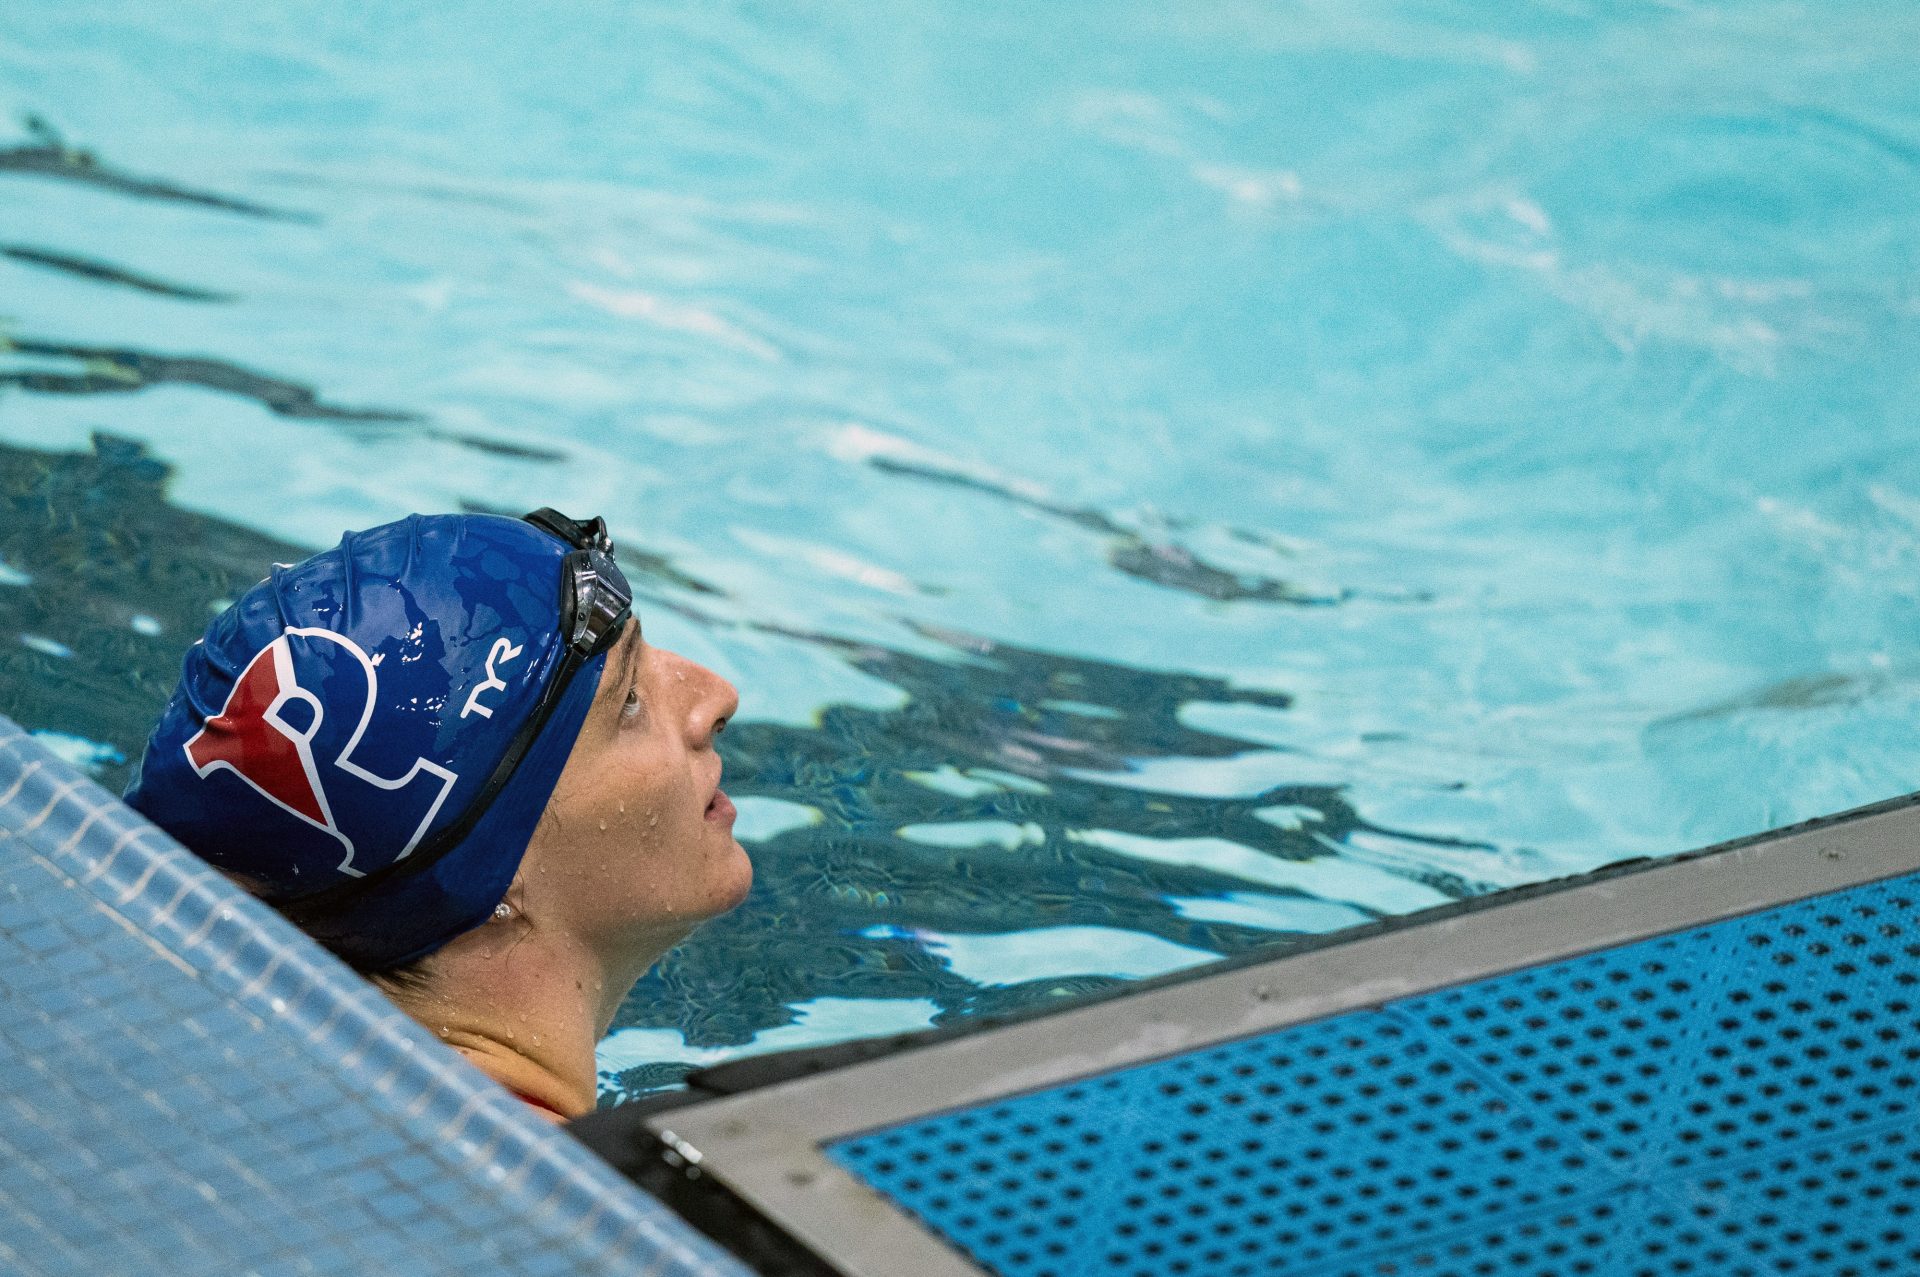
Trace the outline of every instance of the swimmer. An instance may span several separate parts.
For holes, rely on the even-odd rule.
[[[715,742],[739,704],[735,687],[708,669],[647,641],[602,520],[576,522],[545,508],[519,521],[495,515],[416,516],[344,537],[337,547],[273,572],[214,620],[187,655],[181,681],[152,734],[125,801],[378,984],[398,1006],[537,1111],[557,1123],[591,1112],[597,1095],[594,1050],[634,982],[699,923],[738,906],[751,887],[752,865],[736,839]]]

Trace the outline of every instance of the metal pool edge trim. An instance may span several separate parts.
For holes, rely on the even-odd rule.
[[[891,1202],[825,1157],[824,1146],[850,1136],[927,1115],[989,1102],[1203,1047],[1725,920],[1920,869],[1920,808],[1911,796],[1670,859],[1631,864],[1407,916],[1353,937],[1222,970],[1208,970],[1094,1003],[916,1046],[876,1059],[654,1113],[643,1122],[661,1144],[850,1277],[986,1277],[985,1273]]]

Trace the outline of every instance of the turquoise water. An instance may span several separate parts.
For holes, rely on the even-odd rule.
[[[450,5],[409,17],[366,6],[24,2],[0,20],[0,500],[0,706],[115,783],[207,608],[273,554],[418,509],[560,507],[604,512],[641,572],[649,636],[725,673],[743,692],[723,753],[760,885],[635,992],[601,1055],[608,1094],[652,1086],[688,1063],[1023,1005],[1466,895],[1755,831],[1920,787],[1920,419],[1920,12],[1908,3],[1140,4],[810,6]]]

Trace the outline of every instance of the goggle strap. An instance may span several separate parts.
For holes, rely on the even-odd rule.
[[[540,700],[475,798],[457,820],[403,858],[370,873],[294,900],[274,903],[275,909],[304,928],[319,922],[345,902],[351,902],[384,885],[427,871],[461,843],[485,815],[522,759],[546,725],[585,658],[577,650],[569,646]]]
[[[613,547],[604,519],[598,516],[584,523],[569,518],[550,507],[543,507],[521,517],[529,522],[577,549],[594,549],[613,557]]]
[[[578,669],[609,645],[630,612],[630,597],[590,652],[580,642],[591,619],[587,600],[580,598],[581,569],[591,570],[591,555],[598,553],[613,561],[613,549],[603,518],[597,517],[583,524],[544,506],[522,518],[573,548],[563,563],[562,621],[567,642],[559,663],[538,702],[475,797],[459,818],[403,858],[363,876],[350,879],[306,896],[274,904],[283,915],[309,931],[321,927],[327,918],[382,886],[427,871],[467,838],[489,809],[558,706]]]

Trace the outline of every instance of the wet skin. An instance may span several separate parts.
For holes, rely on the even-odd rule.
[[[733,805],[717,790],[722,766],[714,741],[738,706],[737,692],[725,679],[676,653],[647,644],[632,620],[606,665],[592,706],[504,903],[506,913],[458,937],[420,963],[421,985],[387,990],[396,1003],[488,1075],[559,1121],[591,1111],[597,1095],[594,1046],[608,1030],[623,997],[646,970],[701,922],[736,907],[752,887],[752,864],[732,833]]]
[[[525,908],[551,918],[609,957],[653,960],[700,922],[731,910],[745,898],[752,882],[752,864],[732,832],[732,804],[719,791],[722,763],[714,742],[738,707],[738,692],[726,679],[674,652],[645,642],[638,620],[630,620],[620,641],[609,655],[598,692],[521,867]]]

